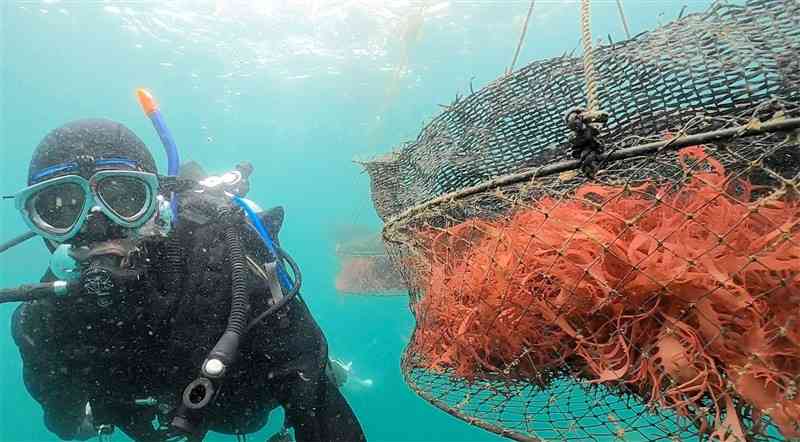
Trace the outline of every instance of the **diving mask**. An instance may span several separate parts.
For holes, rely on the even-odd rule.
[[[15,194],[16,208],[22,212],[25,221],[34,232],[45,238],[58,242],[63,242],[77,236],[91,211],[99,210],[117,225],[126,228],[138,228],[147,222],[153,215],[158,205],[158,177],[152,173],[130,170],[100,170],[87,179],[79,175],[64,175],[34,184]]]

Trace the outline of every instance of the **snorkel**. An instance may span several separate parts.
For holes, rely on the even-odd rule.
[[[174,177],[178,176],[180,165],[180,159],[177,147],[171,132],[167,126],[161,113],[158,104],[150,92],[143,88],[139,88],[136,92],[138,100],[142,109],[145,114],[151,121],[161,141],[167,156],[168,166],[167,175]],[[177,201],[174,192],[171,196],[171,207],[173,220],[177,220]]]

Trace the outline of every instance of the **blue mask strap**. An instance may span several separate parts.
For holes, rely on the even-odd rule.
[[[111,158],[96,160],[95,165],[104,167],[111,166],[127,166],[134,169],[139,165],[137,161],[121,157],[115,157]]]
[[[71,162],[63,164],[51,166],[37,173],[30,176],[31,183],[35,183],[49,176],[66,171],[71,170],[77,170],[79,165],[75,162]]]
[[[29,180],[33,183],[40,181],[52,175],[72,170],[79,170],[79,165],[75,162],[70,162],[57,165],[51,166],[31,176]],[[125,166],[136,169],[138,165],[137,161],[121,157],[113,157],[94,161],[96,166],[104,167]]]

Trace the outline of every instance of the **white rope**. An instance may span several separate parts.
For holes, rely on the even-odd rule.
[[[590,0],[581,0],[581,31],[583,51],[584,74],[587,90],[587,111],[592,112],[597,110],[597,86],[596,75],[594,67],[593,52],[590,25]]]
[[[526,17],[524,22],[522,31],[510,66],[507,72],[508,75],[513,71],[517,61],[527,30],[530,18],[531,18],[535,3],[535,0],[531,0],[531,3]]]
[[[624,12],[623,6],[622,4],[622,0],[616,0],[616,2],[621,21],[624,28],[626,34],[626,38],[630,40],[631,36],[626,18]]]

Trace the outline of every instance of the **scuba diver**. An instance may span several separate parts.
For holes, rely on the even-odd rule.
[[[365,441],[360,424],[340,391],[341,375],[333,377],[325,338],[299,293],[301,273],[277,240],[284,216],[280,207],[265,211],[243,198],[252,167],[245,163],[222,177],[205,177],[195,168],[177,176],[158,176],[155,161],[142,141],[125,126],[105,119],[73,121],[50,132],[36,148],[29,166],[28,186],[13,197],[31,231],[42,237],[52,253],[51,264],[40,283],[0,291],[0,302],[24,301],[13,314],[12,334],[22,356],[24,384],[32,397],[42,405],[46,427],[64,441],[107,435],[116,427],[136,441],[202,441],[208,431],[234,434],[241,439],[265,426],[271,409],[284,407],[286,418],[284,429],[271,440],[289,440],[287,429],[292,427],[296,441]]]

